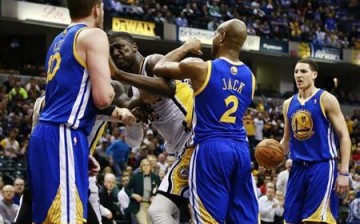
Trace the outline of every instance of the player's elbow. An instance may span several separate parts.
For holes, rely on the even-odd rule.
[[[98,96],[93,96],[94,105],[99,109],[104,109],[109,106],[111,105],[115,95],[114,91],[110,91],[105,94]]]
[[[157,75],[158,76],[163,76],[163,75],[166,71],[166,70],[165,66],[161,63],[157,63],[154,68],[153,71],[153,73]]]

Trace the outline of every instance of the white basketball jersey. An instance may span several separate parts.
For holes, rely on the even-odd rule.
[[[174,98],[163,98],[158,102],[150,106],[158,116],[159,118],[151,123],[155,127],[159,134],[164,138],[165,142],[165,149],[170,153],[174,153],[183,148],[184,144],[189,142],[192,136],[193,119],[194,107],[193,95],[193,91],[190,85],[186,82],[176,81],[176,92]],[[147,62],[148,57],[146,57],[142,65],[140,70],[142,75],[147,76],[145,67]],[[137,88],[133,87],[134,96],[139,96],[140,94]]]

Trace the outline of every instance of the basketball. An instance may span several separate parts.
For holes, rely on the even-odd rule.
[[[279,142],[273,139],[266,139],[264,140],[263,140],[256,146],[255,151],[255,158],[259,165],[268,168],[272,168],[277,166],[283,162],[284,158],[284,153],[282,147]]]

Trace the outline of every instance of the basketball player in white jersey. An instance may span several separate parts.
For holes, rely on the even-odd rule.
[[[159,87],[161,95],[167,95],[172,98],[164,98],[159,96],[157,92],[150,92],[157,95],[151,95],[134,87],[128,88],[133,96],[138,96],[148,103],[154,103],[148,106],[157,114],[158,119],[151,121],[152,126],[158,131],[165,140],[165,148],[169,154],[175,154],[177,158],[173,165],[168,171],[158,190],[157,194],[148,211],[153,223],[158,224],[162,223],[171,224],[180,222],[180,212],[184,220],[188,221],[190,217],[186,218],[188,211],[188,169],[192,152],[191,142],[193,119],[193,91],[188,83],[179,81],[168,81],[164,80],[164,84]],[[127,72],[138,73],[140,77],[145,76],[153,76],[152,71],[156,63],[160,60],[162,56],[154,54],[144,58],[138,51],[135,41],[130,34],[123,32],[119,32],[110,36],[110,54],[117,67]],[[131,127],[127,127],[125,131],[125,140],[130,147],[135,147],[140,145],[143,139],[142,123],[137,123]],[[114,77],[123,82],[126,82],[141,89],[146,85],[136,82],[136,78],[122,75],[117,71]],[[131,200],[141,201],[141,195],[131,194]],[[175,91],[171,91],[174,87]]]

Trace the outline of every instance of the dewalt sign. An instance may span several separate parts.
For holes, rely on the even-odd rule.
[[[155,30],[155,23],[143,21],[136,20],[132,20],[120,18],[112,18],[112,31],[113,31],[117,32],[122,31],[138,35],[156,37]]]

